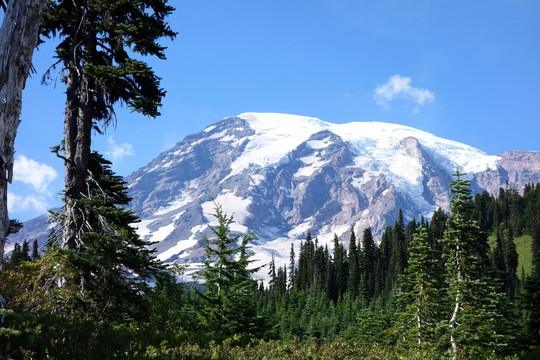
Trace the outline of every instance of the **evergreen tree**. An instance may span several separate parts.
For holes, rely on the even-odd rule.
[[[28,241],[26,240],[24,240],[21,249],[21,253],[20,258],[21,256],[21,261],[30,261],[31,259],[29,253],[30,250]]]
[[[348,265],[349,263],[349,275],[347,283],[347,292],[354,298],[358,294],[358,290],[359,286],[361,273],[359,257],[359,253],[357,245],[357,241],[353,227],[351,227],[349,242]]]
[[[36,260],[40,258],[40,256],[38,246],[38,242],[36,238],[33,242],[32,247],[32,251],[31,260]]]
[[[295,244],[291,243],[290,257],[289,266],[289,272],[288,287],[289,291],[293,288],[294,284],[295,270],[295,261],[296,263],[295,256],[294,245]]]
[[[409,265],[404,274],[400,278],[404,292],[400,295],[408,304],[404,312],[400,313],[400,328],[404,333],[404,337],[409,344],[423,350],[431,348],[436,340],[434,331],[437,323],[441,320],[440,304],[441,298],[441,291],[438,287],[437,270],[438,261],[428,239],[428,235],[425,228],[422,226],[414,236],[409,250],[410,252]]]
[[[393,272],[390,270],[391,264],[390,264],[393,251],[393,231],[392,226],[388,225],[385,229],[382,235],[381,241],[379,245],[380,258],[381,266],[381,282],[384,288],[383,293],[383,298],[386,298],[388,295],[392,286],[392,279],[390,275]]]
[[[505,270],[506,270],[505,262],[504,257],[504,240],[503,229],[502,225],[500,225],[497,232],[496,237],[495,243],[492,249],[491,254],[491,260],[492,268],[496,271],[500,278],[504,280],[506,276]]]
[[[91,0],[81,0],[63,1],[50,1],[42,20],[42,36],[60,36],[60,43],[56,49],[57,64],[62,66],[62,80],[66,86],[66,105],[64,117],[64,140],[54,151],[64,160],[65,174],[64,212],[68,216],[63,217],[62,247],[66,249],[81,249],[84,221],[81,216],[80,201],[86,192],[86,183],[91,155],[91,137],[93,129],[98,131],[116,120],[114,106],[120,103],[126,104],[130,109],[148,116],[157,117],[165,91],[160,88],[160,80],[146,63],[133,57],[150,55],[163,59],[165,47],[157,42],[162,37],[174,38],[175,34],[164,20],[173,10],[165,0]]]
[[[208,326],[208,330],[214,333],[229,336],[235,334],[258,334],[263,330],[261,318],[257,314],[254,293],[257,287],[256,281],[250,276],[259,269],[248,267],[252,261],[250,257],[254,254],[248,252],[248,245],[255,237],[250,233],[240,236],[231,236],[230,226],[233,222],[233,217],[228,217],[219,205],[216,206],[214,215],[219,225],[210,227],[213,239],[209,238],[206,234],[203,235],[206,258],[203,262],[205,268],[200,274],[204,279],[204,291],[197,291],[202,301],[202,306],[200,310],[201,320]]]
[[[494,287],[489,285],[482,277],[485,273],[485,263],[478,254],[479,248],[477,241],[481,230],[473,217],[472,198],[469,187],[471,181],[460,178],[465,175],[456,170],[455,178],[451,183],[451,210],[452,214],[448,220],[443,241],[445,248],[448,289],[452,309],[450,318],[448,322],[450,343],[454,360],[463,352],[468,356],[474,357],[498,350],[498,346],[504,346],[502,320],[497,311],[499,297]]]
[[[269,269],[268,273],[269,277],[269,288],[270,290],[274,290],[276,286],[277,281],[277,277],[275,265],[275,260],[274,253],[272,253],[271,260],[269,264]]]
[[[333,261],[334,267],[336,292],[338,295],[342,295],[346,292],[347,288],[348,273],[349,271],[347,260],[347,254],[345,250],[343,245],[339,241],[337,235],[334,235],[334,257]]]
[[[532,254],[532,272],[530,277],[525,281],[523,294],[522,295],[522,306],[525,311],[526,329],[526,333],[529,343],[537,346],[540,345],[540,214],[536,214],[534,226],[533,241],[531,246]]]
[[[364,230],[363,235],[362,249],[363,265],[363,272],[365,276],[366,286],[367,293],[370,298],[373,297],[375,288],[375,276],[377,260],[377,248],[374,242],[371,230],[369,227]]]
[[[390,260],[391,275],[392,279],[392,283],[396,283],[398,278],[398,274],[402,274],[407,265],[407,244],[405,230],[404,220],[402,211],[400,208],[398,218],[394,226],[393,237],[392,252]]]
[[[510,227],[508,233],[504,238],[503,249],[504,249],[503,253],[504,257],[506,280],[505,282],[509,293],[513,296],[516,294],[518,278],[517,280],[518,255],[516,250],[516,246],[514,242],[513,232]]]
[[[132,225],[140,220],[133,212],[123,209],[130,201],[123,177],[114,174],[110,167],[111,163],[95,152],[92,155],[86,181],[88,192],[76,203],[85,222],[79,250],[64,250],[53,247],[52,251],[56,251],[69,259],[69,265],[76,275],[71,279],[65,279],[65,287],[77,286],[80,296],[78,306],[71,310],[95,318],[114,318],[119,321],[145,317],[148,311],[147,294],[151,291],[148,283],[163,267],[152,254],[156,251],[148,248],[149,244],[141,239]],[[60,212],[57,216],[67,216]]]
[[[10,258],[10,263],[11,265],[15,265],[21,262],[22,261],[22,257],[21,246],[19,243],[15,243]]]

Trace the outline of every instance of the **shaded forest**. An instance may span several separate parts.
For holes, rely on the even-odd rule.
[[[316,237],[308,233],[297,254],[291,249],[289,267],[276,267],[274,261],[268,264],[269,284],[256,280],[249,246],[255,234],[234,235],[230,230],[233,219],[216,203],[215,216],[219,223],[204,237],[206,254],[198,284],[177,282],[183,267],[161,263],[131,225],[139,221],[134,213],[125,209],[130,200],[124,180],[111,170],[111,163],[92,149],[92,137],[116,122],[115,106],[122,105],[149,117],[158,117],[165,92],[152,68],[142,60],[146,55],[165,60],[165,47],[159,41],[177,36],[165,20],[174,9],[164,0],[86,1],[41,1],[32,14],[17,13],[20,20],[1,27],[15,38],[22,36],[19,29],[40,27],[20,50],[27,53],[23,59],[17,52],[4,63],[24,65],[8,93],[16,95],[9,103],[17,105],[0,121],[12,130],[3,143],[4,169],[0,192],[5,193],[12,174],[15,135],[19,119],[21,89],[30,70],[33,45],[57,37],[55,61],[43,78],[44,82],[57,77],[65,87],[64,139],[51,149],[65,164],[64,206],[49,218],[62,227],[51,231],[46,248],[38,249],[32,238],[15,247],[9,259],[2,256],[6,236],[21,225],[8,219],[6,201],[1,202],[0,273],[0,355],[6,359],[263,359],[454,358],[540,358],[540,185],[528,184],[522,194],[506,185],[495,198],[487,193],[471,195],[468,181],[457,171],[451,185],[451,212],[436,211],[430,220],[418,219],[406,223],[402,215],[387,227],[377,245],[369,228],[357,235],[352,229],[347,243],[336,240],[331,248],[319,245]],[[0,1],[7,14],[23,2]],[[15,49],[8,41],[2,46]]]
[[[0,276],[0,291],[7,300],[3,315],[1,354],[16,358],[157,358],[200,359],[259,358],[429,358],[536,358],[540,342],[540,246],[540,185],[527,185],[522,195],[510,187],[501,188],[497,198],[487,193],[471,195],[468,182],[458,172],[452,184],[452,206],[449,214],[438,209],[429,221],[423,218],[405,222],[401,213],[395,223],[386,227],[380,243],[376,244],[369,228],[357,235],[352,228],[347,242],[341,242],[335,237],[332,249],[318,244],[317,238],[308,233],[297,252],[291,247],[290,266],[276,267],[273,261],[267,266],[270,281],[266,284],[253,278],[249,247],[254,234],[234,235],[229,231],[233,220],[216,204],[215,216],[220,222],[205,238],[207,259],[198,285],[176,282],[181,266],[166,266],[158,262],[129,225],[137,218],[121,207],[129,201],[124,182],[110,170],[110,163],[94,152],[92,169],[94,174],[93,197],[81,203],[98,229],[102,217],[115,226],[115,230],[90,232],[84,238],[85,247],[80,251],[58,247],[60,234],[51,233],[47,249],[41,254],[26,242],[14,252]]]

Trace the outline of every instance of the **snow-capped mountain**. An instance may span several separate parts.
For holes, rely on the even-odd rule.
[[[352,225],[358,234],[369,225],[377,236],[387,224],[393,224],[401,207],[407,219],[422,215],[427,218],[439,207],[449,209],[448,185],[456,168],[471,175],[474,190],[486,189],[495,193],[507,181],[520,188],[526,183],[540,181],[540,153],[514,152],[491,156],[469,146],[437,137],[410,127],[385,123],[359,122],[344,124],[331,124],[315,118],[273,113],[245,113],[220,121],[185,139],[127,178],[133,201],[131,207],[144,219],[138,226],[140,236],[155,242],[160,258],[165,261],[196,264],[202,260],[201,235],[215,221],[211,215],[215,202],[235,218],[234,230],[241,232],[254,231],[259,239],[253,247],[256,257],[265,260],[274,252],[276,258],[288,259],[291,242],[299,243],[308,231],[317,236],[320,243],[330,242],[334,234],[346,237]]]
[[[322,244],[332,241],[334,234],[346,238],[352,226],[359,235],[369,225],[377,238],[387,224],[393,224],[401,207],[407,219],[430,216],[438,207],[449,209],[448,185],[456,168],[469,174],[474,191],[487,190],[495,194],[506,181],[520,190],[526,182],[540,182],[540,152],[514,151],[495,156],[486,154],[477,149],[406,126],[373,122],[357,122],[345,124],[334,124],[308,117],[270,113],[244,113],[217,122],[198,133],[189,136],[142,168],[126,178],[133,201],[130,206],[143,220],[136,225],[141,238],[154,242],[160,259],[197,266],[204,256],[201,234],[216,222],[211,215],[216,204],[220,204],[225,212],[234,216],[233,230],[240,232],[253,231],[259,238],[251,248],[262,263],[267,263],[273,253],[278,261],[288,261],[291,242],[298,245],[308,231]]]

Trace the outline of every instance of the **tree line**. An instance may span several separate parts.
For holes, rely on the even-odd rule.
[[[527,185],[522,195],[507,185],[496,198],[486,193],[471,196],[468,182],[457,172],[453,182],[451,214],[437,210],[431,219],[405,222],[402,214],[384,231],[380,244],[375,244],[370,229],[363,229],[360,237],[351,229],[348,244],[335,239],[332,249],[320,245],[309,233],[296,255],[292,247],[289,267],[268,266],[270,281],[266,286],[254,279],[249,244],[254,234],[235,235],[229,231],[233,220],[217,205],[215,215],[219,223],[204,240],[206,253],[200,286],[176,281],[183,268],[163,265],[131,226],[139,219],[124,207],[130,202],[124,180],[112,172],[109,161],[91,149],[91,137],[116,121],[114,109],[119,103],[150,117],[157,117],[165,91],[160,86],[160,79],[142,59],[148,55],[163,59],[165,48],[159,40],[176,36],[164,19],[174,10],[165,0],[125,1],[82,0],[64,1],[0,1],[5,14],[0,33],[0,50],[5,55],[0,63],[0,93],[7,101],[0,108],[0,125],[4,130],[0,142],[0,268],[4,262],[3,250],[6,236],[21,227],[18,222],[7,217],[6,193],[12,177],[14,141],[19,120],[22,88],[31,69],[32,52],[35,44],[57,36],[56,61],[42,79],[51,80],[54,70],[66,88],[63,140],[51,149],[64,163],[66,178],[63,207],[50,218],[62,226],[51,233],[46,247],[41,254],[23,243],[0,271],[0,354],[5,358],[47,359],[104,358],[164,359],[289,358],[339,357],[480,358],[514,355],[538,357],[540,341],[540,185]],[[520,268],[515,238],[531,238],[530,263]]]
[[[307,358],[306,351],[314,352],[311,358],[337,350],[342,358],[403,356],[411,358],[500,358],[507,356],[534,357],[540,344],[540,234],[539,227],[540,185],[528,185],[522,195],[510,188],[501,189],[498,198],[485,193],[471,196],[468,182],[458,172],[452,186],[452,204],[450,214],[437,210],[430,221],[422,218],[405,223],[402,213],[393,225],[387,227],[378,246],[369,228],[363,230],[361,238],[351,229],[348,241],[342,242],[336,236],[330,250],[309,233],[296,252],[292,246],[289,266],[276,267],[274,260],[267,265],[270,280],[265,284],[253,278],[254,269],[249,246],[254,234],[231,234],[230,226],[234,220],[216,203],[215,215],[218,222],[204,237],[206,256],[198,285],[178,282],[176,276],[183,271],[181,266],[166,266],[155,259],[147,244],[140,240],[130,224],[138,220],[133,213],[123,209],[129,200],[123,180],[110,170],[110,163],[94,152],[91,178],[86,179],[92,196],[81,201],[90,230],[84,235],[82,249],[65,249],[58,245],[61,233],[53,233],[43,254],[13,261],[0,273],[0,291],[5,297],[4,321],[0,327],[0,354],[17,358],[164,358],[193,359],[262,357],[268,355],[269,344],[282,350],[270,352],[277,358]],[[511,244],[514,237],[530,238],[531,272],[518,275],[516,249]],[[102,228],[104,220],[111,228]]]
[[[480,358],[489,354],[508,355],[540,341],[537,318],[538,304],[538,254],[540,215],[540,186],[526,185],[522,196],[513,188],[501,188],[498,198],[486,192],[472,196],[469,189],[470,183],[458,173],[452,185],[451,215],[438,209],[429,222],[423,218],[405,223],[401,211],[395,225],[386,227],[379,245],[375,245],[370,228],[364,229],[360,239],[351,228],[348,247],[335,237],[332,251],[321,245],[309,233],[301,244],[297,261],[292,248],[290,266],[277,268],[271,263],[269,287],[259,289],[259,307],[274,323],[272,330],[279,338],[358,339],[387,343],[401,343],[414,348],[453,356]],[[533,272],[518,276],[518,258],[514,237],[532,237],[532,248],[524,255],[533,257]]]

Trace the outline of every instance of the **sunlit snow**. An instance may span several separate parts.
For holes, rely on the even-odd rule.
[[[251,199],[238,197],[231,192],[226,192],[219,195],[212,201],[208,201],[202,204],[203,214],[209,222],[209,225],[214,226],[218,225],[217,220],[213,215],[215,211],[216,204],[219,204],[224,212],[229,216],[233,216],[234,222],[231,226],[231,230],[241,232],[247,232],[247,227],[243,225],[246,219],[252,215],[246,208],[251,204]]]

